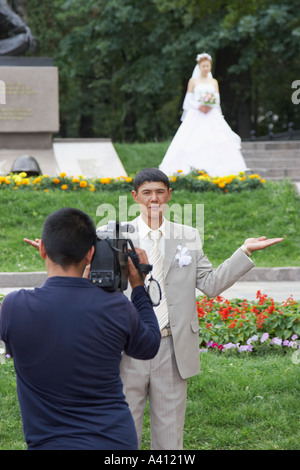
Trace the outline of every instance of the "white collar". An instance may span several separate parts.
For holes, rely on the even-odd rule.
[[[148,236],[149,232],[153,229],[146,224],[142,218],[141,214],[138,218],[138,226],[139,236],[142,241],[144,239]],[[165,237],[166,235],[166,220],[164,217],[161,225],[158,230],[160,230],[162,233],[162,237]]]

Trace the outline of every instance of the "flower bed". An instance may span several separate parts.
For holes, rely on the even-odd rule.
[[[65,172],[56,177],[51,177],[47,175],[35,176],[28,177],[24,171],[18,174],[12,174],[5,176],[0,176],[0,189],[25,190],[41,190],[46,192],[50,190],[73,191],[96,191],[109,190],[130,191],[132,188],[132,178],[130,177],[108,178],[88,179],[81,175],[76,177],[72,176],[67,176]]]
[[[173,189],[185,189],[193,192],[200,191],[214,191],[227,193],[228,192],[238,192],[244,190],[251,190],[263,187],[265,182],[258,174],[252,174],[240,173],[237,175],[231,175],[220,177],[212,177],[202,170],[192,170],[188,175],[183,175],[181,170],[178,170],[177,174],[169,177]]]
[[[276,302],[271,298],[257,290],[256,301],[251,301],[236,299],[230,301],[220,296],[210,299],[205,296],[197,297],[197,307],[199,322],[199,344],[202,351],[211,348],[219,351],[252,352],[266,351],[268,349],[299,348],[300,326],[300,301],[296,301],[291,297],[284,302]]]
[[[251,301],[236,299],[230,301],[220,296],[210,299],[205,296],[196,298],[199,323],[199,340],[200,352],[213,351],[224,354],[255,353],[259,354],[271,352],[285,353],[291,350],[293,354],[293,363],[300,364],[300,301],[295,302],[291,296],[285,302],[279,303],[257,290],[257,301]],[[0,294],[0,307],[5,296]]]
[[[76,177],[67,175],[63,173],[56,177],[51,177],[47,175],[35,176],[28,177],[25,171],[18,174],[11,174],[4,176],[0,176],[0,189],[17,190],[41,190],[46,192],[50,190],[57,189],[64,191],[97,191],[114,190],[127,192],[132,190],[132,177],[125,176],[121,176],[117,178],[96,178],[88,179],[81,175]],[[230,175],[222,177],[211,177],[202,170],[195,170],[187,175],[183,175],[180,169],[176,175],[170,176],[169,179],[173,190],[180,189],[188,190],[192,192],[210,191],[225,192],[232,192],[259,188],[263,187],[265,180],[256,174],[249,175],[242,173],[238,175]]]

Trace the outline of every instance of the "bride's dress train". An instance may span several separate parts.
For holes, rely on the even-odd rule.
[[[203,170],[211,176],[225,176],[241,172],[245,172],[247,169],[244,159],[241,153],[241,140],[239,136],[233,132],[225,120],[218,105],[205,114],[195,108],[190,109],[186,114],[184,119],[173,139],[159,168],[168,175],[172,175],[180,169],[185,175],[193,169]],[[214,84],[199,84],[194,87],[193,97],[194,103],[198,104],[199,97],[206,92],[214,92]]]

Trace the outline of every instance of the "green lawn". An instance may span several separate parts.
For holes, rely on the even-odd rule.
[[[300,266],[299,234],[300,230],[300,200],[297,196],[293,185],[287,182],[277,183],[267,182],[264,188],[236,193],[220,193],[212,192],[190,193],[186,191],[173,191],[171,205],[180,205],[182,209],[182,218],[184,222],[184,205],[189,205],[194,215],[196,205],[203,205],[204,215],[204,251],[215,267],[232,254],[247,238],[265,235],[269,238],[284,236],[284,241],[280,244],[254,254],[253,259],[257,267]],[[60,190],[52,190],[47,193],[27,190],[0,190],[0,202],[1,212],[0,233],[1,271],[6,272],[43,270],[44,266],[36,251],[22,241],[24,237],[31,238],[40,237],[43,223],[48,214],[61,207],[70,206],[79,208],[90,214],[96,224],[106,223],[105,217],[109,218],[104,209],[109,206],[115,210],[116,217],[119,217],[119,203],[123,202],[122,216],[131,219],[131,208],[133,201],[131,194],[111,192],[64,192]]]
[[[298,406],[300,389],[300,364],[293,364],[290,356],[270,354],[263,356],[227,356],[204,352],[201,356],[201,374],[189,380],[186,416],[184,434],[184,449],[198,450],[300,450],[300,431],[299,427],[300,411]],[[0,393],[1,397],[0,416],[0,450],[26,449],[23,436],[12,361],[7,361],[5,365],[0,365]],[[147,412],[145,417],[143,449],[150,449],[150,440],[149,417]]]

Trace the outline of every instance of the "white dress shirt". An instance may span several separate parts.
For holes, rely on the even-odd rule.
[[[151,229],[143,220],[141,214],[138,219],[138,231],[140,243],[139,245],[146,253],[149,259],[149,257],[152,246],[152,241],[149,237],[148,235],[151,230]],[[159,241],[159,247],[163,257],[164,257],[165,248],[165,244],[166,228],[165,219],[163,219],[163,221],[161,225],[158,230],[162,231],[162,235]]]

